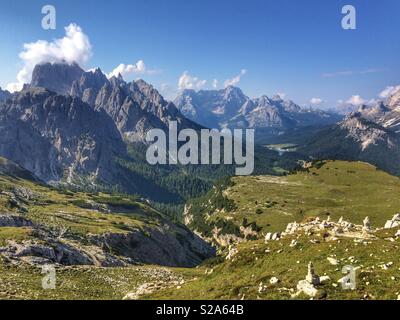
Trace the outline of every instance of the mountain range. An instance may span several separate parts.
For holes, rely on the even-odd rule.
[[[47,64],[36,65],[33,71],[30,87],[43,87],[62,95],[68,95],[79,98],[96,111],[103,110],[111,117],[121,134],[124,140],[131,142],[144,142],[146,132],[152,128],[168,129],[168,121],[177,121],[181,128],[187,128],[200,129],[200,126],[185,118],[173,104],[165,100],[154,87],[142,80],[133,81],[129,83],[125,82],[121,76],[108,79],[104,73],[98,68],[92,71],[85,72],[76,64]]]
[[[142,80],[127,82],[120,76],[108,78],[99,68],[85,72],[78,64],[56,63],[44,63],[36,66],[33,71],[31,83],[24,86],[23,91],[11,94],[7,91],[0,90],[0,155],[11,160],[31,172],[44,182],[55,184],[64,184],[97,188],[101,185],[146,195],[164,195],[177,181],[164,180],[162,187],[157,181],[165,175],[193,185],[203,191],[213,174],[207,170],[202,173],[205,178],[199,178],[199,170],[191,169],[192,174],[189,179],[185,170],[175,171],[154,168],[145,163],[143,147],[147,131],[153,127],[167,131],[169,120],[177,121],[178,129],[189,128],[199,130],[204,127],[215,128],[256,128],[256,136],[267,141],[272,137],[298,138],[302,132],[311,132],[298,148],[299,153],[310,157],[347,159],[368,161],[395,174],[400,174],[400,169],[393,159],[399,159],[399,132],[400,120],[399,93],[371,107],[364,107],[344,118],[337,114],[302,107],[289,100],[285,100],[278,96],[252,99],[246,96],[240,88],[230,86],[222,90],[183,90],[173,102],[165,100],[154,87]],[[136,153],[136,159],[129,159],[132,152]]]
[[[34,174],[45,183],[93,187],[103,185],[109,188],[120,188],[125,191],[143,194],[148,198],[151,194],[164,195],[169,193],[156,187],[154,182],[123,167],[117,160],[128,158],[128,145],[134,143],[144,143],[147,130],[157,127],[168,132],[168,122],[174,120],[178,122],[178,128],[191,128],[199,131],[202,127],[184,117],[172,103],[165,100],[153,87],[142,80],[127,83],[121,77],[108,79],[99,69],[86,72],[76,64],[57,63],[53,64],[48,63],[35,66],[31,83],[24,86],[22,91],[12,94],[1,90],[0,113],[0,155],[13,161]]]
[[[322,126],[335,123],[341,119],[339,115],[309,108],[302,108],[292,101],[283,99],[277,95],[270,98],[265,95],[259,98],[252,99],[245,95],[240,88],[230,86],[221,90],[183,90],[174,101],[175,104],[186,117],[205,126],[209,126],[219,128],[255,128],[257,133],[263,135],[267,132],[278,134],[290,129],[302,127],[313,126],[321,127]]]
[[[317,158],[332,159],[360,160],[368,162],[396,175],[400,175],[400,91],[397,91],[385,101],[380,101],[372,106],[361,106],[358,111],[350,114],[342,121],[332,126],[327,127],[319,131],[305,142],[299,151]]]

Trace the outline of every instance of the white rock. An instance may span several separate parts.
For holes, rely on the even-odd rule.
[[[271,240],[272,238],[272,233],[267,233],[265,237],[265,240],[266,242]]]
[[[298,243],[297,240],[293,239],[291,242],[290,247],[294,247],[297,246]]]
[[[280,282],[280,280],[278,278],[274,277],[273,276],[270,280],[270,284],[274,285]]]
[[[318,292],[318,289],[316,288],[306,280],[300,280],[297,285],[297,289],[299,293],[303,293],[313,298],[317,296]]]
[[[330,281],[331,280],[329,276],[321,276],[319,279],[320,284],[323,284]]]
[[[271,239],[274,241],[276,241],[280,239],[280,234],[279,233],[275,233],[273,234]]]
[[[331,265],[338,265],[339,263],[340,262],[336,259],[332,257],[328,257],[327,259]]]
[[[400,215],[399,213],[395,215],[394,216],[391,220],[389,220],[387,221],[384,227],[385,229],[389,229],[397,227],[400,227]]]

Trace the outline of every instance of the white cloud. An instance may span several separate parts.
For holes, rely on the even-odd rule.
[[[385,99],[390,97],[398,91],[400,90],[400,85],[396,86],[390,86],[385,88],[379,95],[379,96],[381,99]]]
[[[212,85],[214,89],[217,89],[219,84],[218,80],[216,79],[214,79]]]
[[[366,101],[359,95],[353,95],[353,96],[349,98],[346,102],[347,104],[355,106],[360,106],[366,103]]]
[[[320,98],[312,98],[310,101],[311,104],[314,105],[319,105],[324,101]]]
[[[287,96],[287,94],[283,92],[278,92],[275,94],[281,98],[281,99],[285,99]]]
[[[140,60],[133,65],[131,64],[125,65],[127,64],[121,64],[116,67],[113,71],[108,74],[108,78],[114,77],[112,76],[118,77],[119,73],[124,78],[129,75],[132,74],[155,74],[161,72],[158,70],[154,70],[148,69],[146,65],[143,60]]]
[[[376,73],[380,73],[386,71],[386,69],[380,68],[368,68],[370,69],[362,70],[351,70],[341,71],[328,73],[324,73],[323,72],[322,77],[327,78],[337,77],[344,76],[364,75],[369,74]]]
[[[30,82],[33,69],[37,64],[50,62],[51,63],[57,63],[61,62],[72,63],[76,62],[81,65],[86,64],[92,55],[92,47],[88,37],[77,24],[70,24],[65,29],[66,34],[63,38],[57,39],[50,42],[43,40],[39,40],[35,42],[24,44],[24,50],[19,55],[24,64],[17,76],[17,82],[8,84],[7,89],[13,92],[16,91],[21,90],[24,84]]]
[[[227,79],[224,83],[225,88],[229,86],[235,86],[239,84],[241,80],[241,77],[245,75],[247,72],[247,70],[246,69],[242,69],[239,75],[238,75],[231,79]]]
[[[207,82],[206,80],[202,80],[197,77],[193,76],[192,76],[187,72],[189,71],[185,71],[181,76],[179,79],[178,83],[178,87],[180,90],[187,89],[196,89],[198,90],[205,86]]]

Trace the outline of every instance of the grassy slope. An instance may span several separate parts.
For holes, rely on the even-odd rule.
[[[289,247],[291,237],[282,241],[265,244],[261,241],[251,241],[241,244],[237,256],[232,260],[213,265],[212,260],[200,267],[193,269],[180,269],[162,268],[154,266],[118,268],[76,267],[57,268],[57,290],[42,290],[41,285],[41,268],[24,265],[18,267],[0,263],[0,298],[29,299],[121,299],[128,293],[134,291],[140,284],[163,280],[158,277],[151,279],[148,274],[161,269],[167,270],[187,280],[183,285],[157,291],[141,298],[148,299],[241,299],[244,294],[245,299],[291,299],[291,294],[295,292],[297,282],[306,276],[308,261],[313,261],[318,275],[328,275],[332,280],[320,288],[326,295],[326,299],[396,299],[400,291],[400,256],[398,252],[400,248],[400,241],[392,242],[386,239],[394,234],[395,230],[381,231],[378,240],[371,241],[366,244],[357,243],[350,239],[333,242],[325,242],[317,234],[312,238],[322,242],[315,244],[311,243],[309,237],[300,236],[298,248]],[[342,276],[341,270],[346,264],[361,268],[356,273],[357,289],[353,291],[345,291],[334,285]],[[336,266],[330,265],[326,257],[334,257],[340,260],[340,264]],[[267,285],[267,289],[262,293],[258,292],[260,281]],[[276,285],[268,284],[271,277],[276,277],[281,281]],[[381,264],[394,262],[387,270],[382,269]],[[298,299],[308,299],[303,294]],[[351,263],[351,257],[356,258]],[[267,248],[270,252],[266,253]]]
[[[121,300],[128,293],[133,291],[142,284],[154,279],[162,280],[159,275],[166,272],[174,274],[175,272],[169,269],[156,266],[144,266],[121,268],[105,268],[89,266],[61,267],[56,268],[56,290],[44,290],[42,287],[42,280],[44,276],[41,272],[42,268],[23,264],[16,266],[4,264],[0,257],[0,299],[42,299],[95,300],[99,299],[104,300]],[[185,271],[181,271],[178,276],[185,278]]]
[[[243,177],[233,178],[235,185],[226,190],[227,197],[235,202],[237,209],[232,212],[222,212],[212,215],[212,219],[223,218],[233,219],[235,223],[240,225],[245,217],[249,222],[256,221],[258,226],[262,227],[264,232],[271,231],[283,231],[288,223],[295,221],[301,222],[306,216],[316,216],[325,217],[328,212],[333,219],[338,219],[342,216],[355,223],[361,223],[366,216],[370,217],[373,226],[381,226],[400,209],[400,179],[378,170],[369,164],[358,162],[328,161],[319,169],[314,167],[306,171],[282,177],[269,176]]]
[[[68,191],[62,192],[34,182],[4,175],[0,175],[0,190],[7,192],[12,191],[16,186],[26,188],[33,192],[35,195],[33,199],[23,204],[28,210],[23,216],[35,223],[56,230],[62,227],[67,228],[70,233],[78,235],[95,234],[99,234],[108,232],[119,233],[124,233],[129,229],[141,228],[143,225],[150,226],[158,223],[158,219],[162,217],[162,215],[147,205],[138,201],[132,197],[120,195],[112,195],[99,193],[95,194]],[[8,195],[0,193],[0,212],[7,212],[19,214],[19,208],[12,206]],[[112,214],[105,214],[89,208],[88,204],[91,200],[101,204],[109,204],[113,205],[115,209]],[[7,233],[4,228],[0,228],[0,239],[4,240]],[[12,232],[8,232],[11,238],[15,236]]]
[[[364,298],[395,299],[400,292],[400,268],[399,239],[393,242],[386,239],[397,230],[380,231],[379,239],[365,244],[357,243],[350,239],[333,242],[325,242],[320,234],[312,236],[319,243],[311,243],[309,237],[300,236],[298,248],[290,247],[291,238],[265,244],[261,241],[251,241],[240,244],[238,256],[229,261],[214,260],[194,269],[179,269],[163,268],[189,280],[179,288],[160,290],[143,298],[200,299],[240,299],[244,295],[246,299],[289,299],[298,281],[305,277],[308,261],[313,261],[319,275],[327,274],[333,280],[322,287],[329,299],[359,299]],[[360,222],[367,214],[371,217],[373,226],[380,226],[400,208],[399,192],[400,180],[363,163],[336,162],[329,162],[320,168],[286,177],[249,177],[235,178],[235,185],[226,192],[239,206],[232,218],[239,222],[244,217],[255,220],[267,229],[282,231],[288,222],[303,219],[305,215],[323,215],[329,210],[334,220],[342,215],[355,222]],[[149,281],[149,273],[161,269],[154,266],[122,268],[60,267],[57,271],[57,290],[42,290],[41,285],[41,268],[24,265],[16,266],[5,264],[0,258],[0,298],[101,299],[120,299],[139,285]],[[42,196],[29,205],[30,219],[58,227],[66,224],[72,232],[77,233],[113,231],[124,232],[126,225],[138,226],[143,220],[143,214],[148,213],[150,218],[159,215],[143,204],[126,199],[108,199],[126,204],[127,200],[136,207],[134,215],[119,214],[98,216],[91,210],[78,207],[76,200],[95,199],[100,200],[111,196],[80,193],[60,192],[23,180],[1,176],[0,181],[1,190],[11,189],[17,185],[28,187]],[[332,284],[342,277],[341,267],[350,264],[361,267],[357,275],[357,291],[344,291]],[[0,228],[0,242],[10,239],[24,239],[32,236],[27,228]],[[5,195],[0,195],[0,210],[12,211]],[[330,265],[327,256],[333,256],[340,260],[339,266]],[[270,285],[269,280],[274,275],[282,281],[276,285]],[[260,281],[269,286],[263,293],[258,292]],[[394,262],[387,270],[381,269],[380,264]],[[262,214],[254,213],[257,208],[263,210]],[[305,212],[301,215],[296,213],[299,208]],[[356,261],[350,262],[349,257],[355,257]]]
[[[235,258],[213,267],[211,274],[205,275],[206,271],[210,271],[211,267],[194,270],[192,275],[199,280],[185,283],[179,290],[175,288],[161,291],[146,297],[152,299],[241,299],[244,294],[244,299],[291,299],[296,290],[297,282],[305,278],[309,261],[313,262],[318,275],[328,275],[332,280],[320,287],[327,299],[396,299],[400,292],[400,256],[399,252],[400,240],[393,242],[384,239],[388,236],[393,236],[395,230],[380,232],[379,239],[364,244],[357,243],[350,239],[333,242],[324,242],[321,236],[315,235],[311,238],[321,242],[316,244],[311,243],[309,237],[300,237],[298,246],[294,248],[290,247],[291,238],[265,244],[261,241],[250,241],[239,245],[239,252]],[[361,268],[356,273],[356,283],[357,287],[355,291],[342,290],[337,281],[344,276],[341,271],[346,264]],[[328,262],[327,257],[334,257],[340,261],[339,266],[332,265]],[[271,285],[269,281],[272,277],[277,277],[280,281],[277,285]],[[268,286],[262,294],[258,292],[260,282]],[[382,269],[381,264],[394,262],[387,270]],[[305,295],[300,295],[298,299],[309,299]],[[268,249],[269,253],[264,252]]]

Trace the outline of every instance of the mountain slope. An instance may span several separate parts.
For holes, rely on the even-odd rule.
[[[305,171],[286,177],[240,177],[226,192],[226,196],[234,201],[243,212],[252,212],[259,208],[264,210],[263,214],[281,222],[270,227],[280,233],[280,240],[250,240],[232,245],[219,256],[191,269],[172,269],[153,266],[133,266],[106,268],[91,265],[81,266],[57,266],[57,290],[43,290],[41,269],[31,263],[41,261],[36,257],[26,255],[29,251],[11,263],[4,248],[11,239],[19,244],[34,240],[37,236],[26,227],[0,227],[0,298],[69,299],[194,299],[272,299],[310,299],[309,295],[299,290],[298,284],[306,279],[308,262],[313,262],[315,269],[315,277],[325,276],[323,283],[312,285],[314,299],[363,299],[367,300],[397,299],[400,289],[397,279],[400,265],[398,228],[382,230],[385,220],[392,219],[392,212],[397,212],[400,205],[397,195],[400,187],[399,180],[366,164],[334,161],[316,164]],[[150,228],[157,228],[160,217],[145,205],[130,199],[101,194],[61,193],[23,181],[16,182],[1,174],[0,182],[6,193],[0,195],[0,202],[3,207],[10,201],[10,192],[19,194],[13,187],[31,189],[29,209],[26,217],[52,228],[57,236],[61,233],[60,227],[67,223],[68,229],[56,242],[76,246],[76,242],[70,240],[72,236],[87,235],[88,227],[94,234],[111,227],[113,233],[127,232],[141,221],[140,210],[145,210],[150,219],[143,223]],[[343,290],[339,281],[343,276],[342,267],[352,265],[356,274],[356,290]],[[94,211],[93,206],[103,204],[114,206],[118,203],[133,211],[127,214],[117,210],[107,214]],[[292,205],[303,208],[305,214],[301,217],[281,215],[281,210],[292,211]],[[86,244],[79,251],[96,253],[99,262],[104,262],[104,256]],[[361,223],[367,214],[371,216],[371,223],[367,232]],[[40,217],[33,211],[39,204],[45,208]],[[112,251],[107,259],[115,258],[124,260]],[[328,207],[332,217],[327,217],[324,207]],[[299,222],[288,227],[286,221],[293,222]],[[235,190],[243,193],[241,198],[237,196]],[[54,210],[54,205],[60,205],[60,210]],[[22,215],[14,208],[14,215]],[[53,202],[41,203],[46,198]],[[226,210],[227,216],[234,212]],[[102,205],[96,210],[105,210]],[[254,217],[249,213],[249,222]],[[343,212],[344,219],[338,221]],[[115,263],[120,260],[107,260]]]
[[[297,151],[309,155],[315,158],[326,159],[359,160],[368,162],[375,165],[384,170],[396,175],[400,175],[400,136],[392,130],[365,118],[361,113],[354,113],[337,125],[325,129],[318,132],[301,147]]]
[[[360,224],[365,216],[369,216],[374,223],[382,226],[400,209],[400,201],[396,195],[400,192],[400,179],[378,170],[371,165],[359,162],[331,161],[315,162],[312,167],[282,177],[270,176],[234,177],[230,183],[222,186],[218,186],[205,197],[188,202],[185,212],[185,221],[192,230],[196,230],[206,238],[223,246],[227,246],[231,242],[241,241],[241,238],[262,238],[269,232],[279,232],[285,229],[287,224],[294,221],[300,222],[309,217],[319,217],[324,220],[328,214],[333,219],[337,220],[342,216],[347,220]]]
[[[316,220],[302,224],[306,227],[313,227],[312,232],[297,231],[277,241],[248,241],[232,247],[225,259],[204,264],[201,268],[185,273],[186,277],[191,276],[183,285],[166,288],[142,295],[142,299],[169,299],[184,300],[193,298],[209,300],[365,300],[395,300],[399,298],[400,286],[397,280],[400,257],[397,253],[400,248],[400,238],[395,236],[397,229],[377,230],[382,225],[374,225],[368,238],[361,235],[361,225],[355,226],[348,232],[334,238],[330,235],[334,225],[338,225],[337,221],[329,222],[325,228]],[[298,289],[301,280],[304,289],[304,281],[308,273],[308,264],[313,262],[315,278],[323,279],[322,283],[315,285],[307,285],[308,294]],[[355,273],[355,290],[342,289],[343,276],[342,269],[351,265]]]
[[[0,155],[12,160],[31,172],[44,181],[49,182],[59,182],[63,179],[73,184],[75,179],[88,179],[88,183],[93,183],[95,179],[110,183],[114,182],[116,166],[113,158],[126,154],[126,148],[116,127],[105,112],[96,112],[90,106],[75,98],[58,95],[45,89],[32,88],[21,92],[6,103],[0,104]]]
[[[26,180],[25,174],[16,173],[16,165],[12,165],[4,159],[0,159],[5,165],[1,165],[2,171],[0,175],[0,255],[3,259],[20,263],[27,262],[33,264],[56,263],[63,265],[123,266],[140,263],[173,266],[193,266],[213,255],[213,249],[184,226],[172,223],[159,212],[132,196],[100,193],[95,194],[56,190],[32,180]],[[5,173],[9,167],[13,168],[12,175]],[[23,169],[18,170],[23,173]]]

